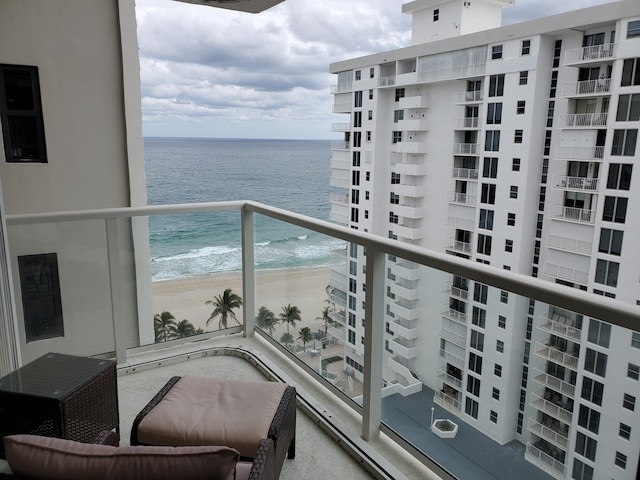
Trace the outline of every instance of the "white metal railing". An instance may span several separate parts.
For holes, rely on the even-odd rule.
[[[553,346],[544,344],[540,342],[536,342],[535,353],[539,356],[546,359],[565,366],[573,370],[578,370],[578,364],[579,358],[567,352],[564,352]]]
[[[117,208],[40,214],[10,215],[5,218],[9,230],[21,226],[80,221],[103,222],[107,256],[105,273],[108,277],[106,297],[111,305],[111,320],[113,325],[115,353],[118,364],[127,364],[128,340],[120,335],[132,330],[126,322],[139,320],[121,314],[123,293],[131,286],[126,282],[120,282],[119,241],[134,217],[147,217],[161,215],[176,215],[209,212],[240,212],[238,227],[242,234],[243,325],[239,327],[248,337],[254,334],[256,304],[255,291],[254,216],[260,215],[367,248],[367,263],[365,289],[365,327],[363,369],[362,436],[365,441],[374,438],[382,428],[380,415],[381,393],[383,354],[384,323],[373,321],[385,317],[385,279],[387,255],[392,255],[452,275],[458,276],[564,309],[603,320],[620,327],[638,329],[638,307],[510,271],[492,268],[441,252],[432,251],[371,234],[251,201],[238,200],[226,202]],[[542,404],[542,408],[555,411],[555,417],[569,424],[571,420],[571,412],[534,394],[533,401]],[[464,368],[464,360],[445,351],[440,355],[459,368]],[[466,322],[464,314],[447,308],[443,315],[454,320]],[[408,313],[405,318],[413,319]],[[11,244],[8,251],[11,257]]]
[[[529,431],[561,448],[566,450],[568,447],[569,440],[564,432],[556,430],[549,426],[543,424],[530,417],[528,424],[528,429]]]
[[[452,227],[463,230],[469,231],[473,231],[475,227],[475,221],[472,219],[463,218],[459,217],[449,216],[447,218],[447,226]]]
[[[335,203],[343,205],[345,205],[349,203],[349,198],[348,194],[341,194],[333,193],[331,194],[330,195],[330,201],[331,203]]]
[[[461,369],[465,369],[465,360],[462,358],[444,349],[440,349],[440,356],[445,362],[457,367]]]
[[[454,238],[450,238],[445,244],[445,248],[467,254],[472,254],[472,245],[473,244],[457,240]]]
[[[555,155],[555,159],[580,160],[601,160],[604,156],[604,146],[560,146],[556,148]]]
[[[534,368],[533,373],[533,379],[540,384],[550,388],[566,396],[575,397],[575,386],[565,381],[543,371],[537,368]]]
[[[483,98],[483,94],[482,90],[476,90],[470,91],[458,92],[454,93],[453,104],[478,103],[481,102]]]
[[[444,339],[455,344],[464,348],[466,344],[466,335],[462,335],[455,332],[443,326],[441,327],[440,336]]]
[[[578,63],[598,61],[611,58],[615,56],[615,48],[616,44],[612,43],[607,44],[588,46],[580,48],[569,49],[565,52],[564,65],[568,65]]]
[[[351,110],[351,103],[337,103],[332,105],[332,113],[349,113]]]
[[[330,177],[330,186],[337,187],[345,188],[349,188],[350,184],[350,179],[335,176],[331,176],[333,177]]]
[[[546,244],[547,247],[585,255],[591,255],[592,249],[592,242],[553,234],[548,234]]]
[[[561,406],[546,399],[541,395],[534,392],[531,396],[531,400],[530,404],[537,409],[567,424],[570,424],[573,416],[572,411],[566,409]]]
[[[561,205],[553,205],[553,216],[554,218],[583,223],[593,224],[595,220],[595,210],[581,209],[583,208],[568,207]]]
[[[349,131],[350,129],[350,123],[333,123],[331,126],[331,131],[334,132],[340,132]]]
[[[558,188],[573,190],[580,190],[593,191],[597,190],[598,186],[598,178],[584,177],[578,177],[559,175],[553,176],[553,184]]]
[[[460,390],[462,389],[462,380],[459,379],[449,374],[441,367],[438,371],[438,378],[444,382]]]
[[[449,192],[449,202],[454,203],[470,206],[476,206],[477,196],[471,194],[456,192]]]
[[[455,321],[464,325],[466,325],[467,321],[467,317],[465,313],[459,311],[449,307],[447,303],[442,307],[441,314],[442,316],[448,319]]]
[[[479,125],[479,117],[464,117],[462,118],[454,119],[453,124],[454,129],[464,129],[471,128],[476,129]]]
[[[610,78],[601,78],[601,79],[581,81],[580,82],[564,83],[562,92],[564,97],[588,95],[600,95],[607,94],[611,91],[612,79]]]
[[[396,78],[395,75],[393,76],[380,77],[379,82],[378,82],[380,87],[393,86],[394,86],[396,82]]]
[[[543,330],[556,335],[562,336],[575,342],[580,340],[581,336],[581,330],[573,325],[573,320],[569,318],[561,316],[557,314],[552,318],[542,315],[539,318],[538,327]]]
[[[350,170],[351,166],[351,163],[347,160],[332,158],[330,163],[330,167],[331,169],[344,170]]]
[[[463,179],[478,180],[478,173],[479,173],[478,169],[460,168],[452,168],[452,177],[455,178]]]
[[[448,410],[452,409],[456,411],[461,411],[461,402],[456,398],[445,393],[441,391],[436,391],[434,397],[434,402],[444,408]]]
[[[353,85],[351,81],[347,83],[332,85],[330,87],[330,94],[334,94],[351,92],[353,89]]]
[[[346,224],[349,222],[349,216],[348,214],[339,212],[331,211],[330,214],[330,219],[337,222],[341,223]]]
[[[450,67],[426,71],[420,71],[418,74],[418,80],[421,82],[431,82],[447,80],[458,78],[472,77],[484,75],[486,67],[486,63],[481,63],[479,64],[467,65],[455,67]]]
[[[527,443],[525,457],[534,464],[544,469],[557,478],[559,473],[564,478],[568,469],[563,463],[547,453],[536,447],[532,443]]]
[[[589,273],[587,272],[549,262],[545,262],[543,271],[547,275],[564,280],[581,284],[585,286],[588,282]]]
[[[579,113],[575,114],[562,115],[560,119],[562,127],[587,127],[606,126],[608,119],[608,113]]]
[[[331,150],[347,150],[351,147],[350,146],[349,142],[343,141],[332,141],[331,144]]]
[[[475,155],[479,153],[480,148],[480,144],[474,143],[453,143],[452,146],[451,153],[454,155],[464,155],[466,154],[471,155]]]

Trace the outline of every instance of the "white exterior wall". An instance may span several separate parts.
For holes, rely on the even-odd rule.
[[[7,215],[16,214],[146,205],[146,190],[142,144],[138,62],[134,4],[132,0],[50,2],[45,0],[8,0],[3,3],[0,19],[0,63],[38,66],[46,147],[48,163],[0,163],[4,207]],[[92,224],[79,224],[52,231],[46,227],[10,228],[8,234],[16,297],[20,298],[17,255],[58,253],[65,336],[25,344],[21,302],[17,300],[18,320],[23,362],[28,361],[47,351],[65,351],[88,355],[113,351],[113,333],[108,288],[99,299],[82,294],[83,288],[77,281],[78,274],[104,285],[104,279],[98,281],[104,261],[88,255],[86,259],[97,271],[69,260],[80,255],[75,240],[99,247],[104,239],[104,226]],[[153,341],[148,235],[146,221],[135,220],[134,227],[123,225],[121,234],[124,310],[134,323],[141,319],[140,331],[127,332],[130,346]],[[72,311],[90,311],[93,317],[104,317],[105,331],[87,331],[82,326],[82,320],[64,313]],[[4,148],[0,152],[4,161]]]

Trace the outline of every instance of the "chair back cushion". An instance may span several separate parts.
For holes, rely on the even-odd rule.
[[[13,435],[4,438],[6,458],[13,472],[27,478],[46,480],[104,480],[108,479],[129,480],[149,479],[160,480],[235,480],[235,464],[239,459],[238,451],[221,446],[171,447],[139,446],[114,447],[106,445],[86,444],[68,440],[31,435]]]

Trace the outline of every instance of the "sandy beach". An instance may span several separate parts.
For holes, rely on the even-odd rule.
[[[330,269],[326,267],[315,268],[304,268],[256,271],[256,310],[263,305],[270,309],[277,317],[284,307],[290,303],[300,308],[302,321],[297,323],[295,329],[289,331],[295,339],[299,336],[298,329],[309,326],[313,331],[321,327],[322,323],[316,319],[321,313],[327,294],[325,289],[329,282]],[[154,314],[164,311],[170,311],[178,321],[188,319],[195,327],[209,331],[218,329],[218,318],[205,325],[213,307],[204,303],[208,300],[213,300],[215,296],[222,294],[226,288],[230,288],[239,295],[243,297],[241,272],[233,272],[194,277],[183,279],[159,281],[153,283],[153,302]],[[277,340],[286,330],[286,326],[279,324],[274,335]],[[238,317],[242,321],[242,308],[236,312]]]

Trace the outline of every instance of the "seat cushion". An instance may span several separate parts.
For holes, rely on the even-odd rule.
[[[192,480],[235,480],[235,465],[239,458],[238,452],[230,448],[219,446],[179,447],[137,446],[115,447],[107,445],[87,444],[62,439],[30,435],[12,435],[4,438],[6,457],[13,473],[32,479],[49,480],[105,480],[109,479],[130,480],[148,479],[163,480],[187,479]]]
[[[152,445],[226,445],[238,450],[243,457],[254,457],[260,440],[267,437],[269,428],[284,394],[287,384],[264,381],[241,381],[192,376],[183,376],[147,416],[138,425],[138,441],[143,444]]]

